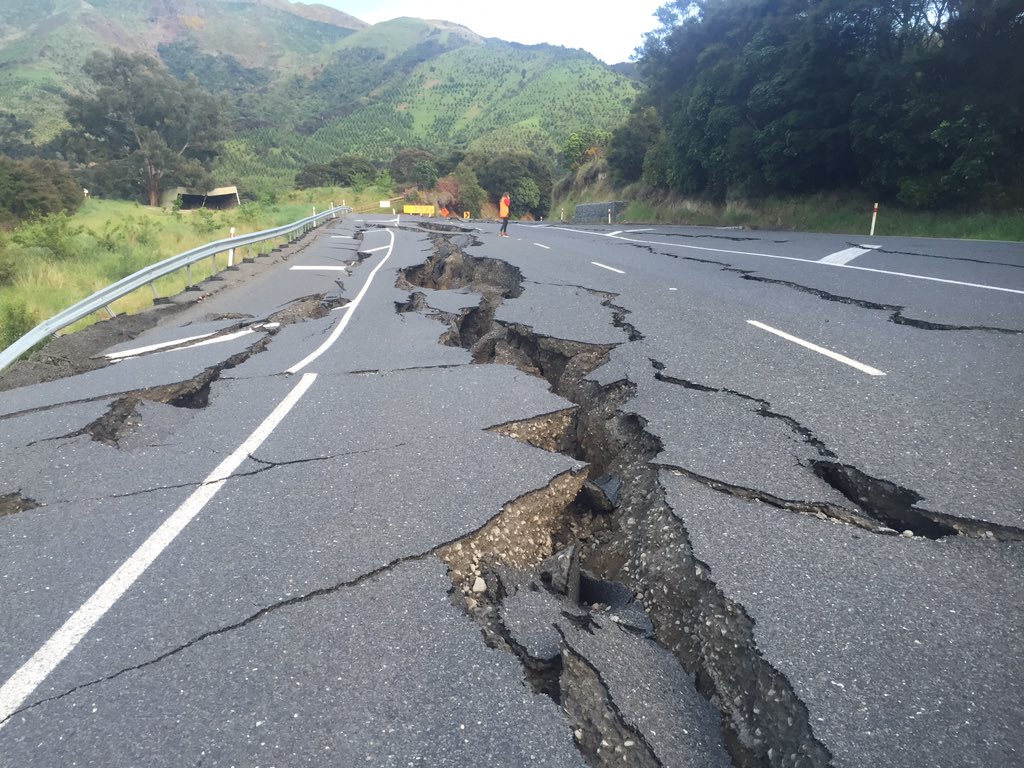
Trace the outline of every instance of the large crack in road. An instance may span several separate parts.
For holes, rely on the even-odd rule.
[[[470,240],[453,228],[431,236],[434,254],[422,265],[401,271],[396,285],[410,294],[394,308],[400,313],[417,312],[446,325],[440,342],[468,349],[475,364],[505,363],[546,381],[552,392],[573,403],[573,407],[491,427],[489,431],[585,462],[586,470],[561,474],[544,486],[504,505],[500,513],[470,535],[394,561],[360,577],[263,607],[241,621],[205,633],[150,660],[29,705],[33,707],[164,661],[212,637],[247,626],[272,612],[354,586],[408,561],[436,555],[449,566],[453,598],[479,626],[487,644],[516,656],[535,691],[558,701],[569,720],[578,749],[590,765],[674,766],[681,746],[667,743],[618,700],[603,668],[592,660],[602,651],[631,641],[630,654],[669,654],[721,717],[722,740],[734,765],[828,766],[833,762],[828,749],[816,736],[806,708],[786,677],[757,650],[751,617],[716,586],[706,565],[694,555],[686,528],[668,502],[658,473],[669,471],[704,486],[785,509],[880,532],[897,533],[909,526],[915,535],[937,538],[961,535],[1007,541],[1024,539],[1019,529],[960,519],[916,509],[920,495],[846,464],[806,427],[756,398],[671,377],[657,360],[651,360],[655,380],[713,394],[727,394],[756,403],[762,417],[781,420],[820,457],[807,468],[853,502],[854,510],[823,503],[790,501],[657,462],[662,442],[628,406],[636,387],[626,379],[605,386],[587,378],[615,348],[536,334],[527,326],[496,321],[501,302],[522,295],[524,278],[517,268],[499,260],[469,256],[463,249]],[[136,405],[145,399],[182,407],[203,407],[221,373],[267,348],[271,334],[244,351],[184,383],[127,393],[83,432],[113,445],[132,424]],[[436,310],[419,290],[471,290],[482,297],[476,306],[458,313]],[[595,291],[628,343],[644,339],[613,295]],[[30,510],[36,503],[15,493],[0,497],[0,516]],[[284,322],[322,313],[325,297],[307,297]],[[279,465],[252,457],[261,473]],[[701,744],[688,745],[699,762]],[[866,308],[897,311],[902,308],[879,305]],[[977,330],[1019,333],[1008,329],[986,328]],[[829,295],[827,300],[863,303]]]
[[[506,363],[546,380],[553,392],[578,405],[567,424],[563,412],[560,427],[544,443],[588,464],[588,480],[611,476],[621,481],[619,497],[611,512],[598,512],[583,493],[549,499],[560,508],[534,521],[547,527],[532,534],[552,544],[535,552],[534,572],[547,557],[576,545],[584,574],[597,582],[626,584],[653,622],[654,636],[697,680],[697,687],[721,713],[725,741],[736,766],[767,764],[822,766],[830,764],[829,752],[814,736],[806,710],[783,675],[763,660],[754,643],[751,620],[722,594],[707,576],[707,568],[694,557],[683,525],[668,506],[653,460],[660,451],[660,440],[646,431],[644,420],[624,409],[634,390],[628,381],[603,387],[585,377],[605,361],[611,347],[536,335],[527,327],[497,322],[493,316],[502,297],[519,295],[519,270],[496,261],[468,256],[449,238],[434,238],[435,253],[424,266],[406,270],[397,285],[439,289],[471,289],[483,295],[479,305],[453,318],[441,341],[469,348],[477,363]],[[578,746],[592,765],[653,765],[644,756],[649,748],[609,706],[610,693],[586,675],[586,667],[563,641],[558,666],[569,678],[560,684],[563,708],[572,717]],[[469,614],[482,624],[485,636],[497,647],[512,646],[494,639],[508,636],[508,628],[499,628],[504,589],[500,588],[503,568],[530,569],[497,541],[482,549],[475,541],[473,568],[453,567],[453,578]],[[551,660],[529,658],[523,661],[526,670]],[[583,602],[589,613],[600,607]],[[555,624],[565,632],[565,619]]]
[[[805,466],[852,502],[853,509],[822,502],[792,502],[655,462],[662,445],[640,417],[627,411],[635,387],[625,380],[603,388],[586,376],[606,360],[611,347],[537,335],[528,327],[494,320],[501,301],[521,294],[520,271],[495,260],[468,256],[452,237],[434,237],[434,253],[423,266],[403,271],[398,287],[469,290],[481,293],[480,305],[456,315],[432,310],[423,294],[412,294],[400,311],[416,311],[448,324],[440,340],[469,349],[476,363],[505,363],[546,380],[553,391],[577,407],[494,430],[588,463],[587,478],[574,498],[557,494],[546,499],[559,509],[534,517],[532,537],[551,544],[534,551],[535,564],[513,556],[515,538],[459,543],[473,554],[471,563],[449,561],[454,582],[469,614],[480,624],[489,643],[516,655],[538,691],[555,696],[571,720],[579,749],[591,765],[661,765],[657,751],[626,721],[596,669],[567,640],[567,634],[601,616],[601,605],[553,588],[544,575],[548,559],[573,551],[586,580],[626,585],[653,623],[653,637],[695,678],[697,687],[721,713],[724,738],[734,765],[831,765],[829,750],[815,736],[807,711],[785,676],[763,658],[753,638],[753,622],[741,606],[728,600],[709,577],[709,569],[692,554],[686,529],[667,503],[657,471],[668,470],[715,489],[827,520],[855,525],[873,532],[933,538],[962,535],[1003,541],[1022,540],[1024,532],[1014,528],[952,517],[917,508],[920,495],[848,465],[800,423],[757,400],[760,416],[781,420],[820,457]],[[562,618],[551,621],[561,636],[557,657],[532,655],[502,620],[509,595],[544,588],[562,600]],[[620,489],[613,504],[596,505],[590,489],[598,478],[616,477]],[[624,319],[626,312],[609,297],[603,302],[631,342],[644,336]],[[652,361],[657,380],[689,386],[664,374],[657,361]],[[901,307],[871,307],[899,314]]]

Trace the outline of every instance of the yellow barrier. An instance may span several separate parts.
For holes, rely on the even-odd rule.
[[[435,205],[404,205],[402,213],[410,215],[418,215],[433,216],[435,211]]]

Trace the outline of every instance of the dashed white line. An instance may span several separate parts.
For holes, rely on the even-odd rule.
[[[548,246],[538,243],[533,243],[534,245],[543,249],[549,250],[552,249]]]
[[[831,254],[816,261],[822,264],[845,265],[856,258],[871,251],[871,249],[859,247],[851,247]]]
[[[625,272],[616,268],[608,266],[598,262],[591,262],[591,264],[604,269],[620,274],[625,274]]]
[[[0,729],[59,663],[68,656],[82,639],[212,499],[236,470],[269,436],[313,384],[317,374],[306,374],[272,412],[233,453],[221,462],[179,508],[159,526],[133,554],[129,557],[0,688]]]
[[[289,267],[291,271],[346,271],[349,269],[344,266],[310,266],[297,265]]]
[[[884,372],[855,360],[804,340],[755,320],[747,320],[749,324],[816,352],[855,368],[872,376],[886,376]]]

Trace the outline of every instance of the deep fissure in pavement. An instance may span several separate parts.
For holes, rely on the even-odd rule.
[[[573,498],[566,493],[548,495],[544,501],[555,506],[527,521],[543,528],[529,532],[528,541],[545,543],[524,560],[519,544],[478,533],[451,546],[461,559],[449,562],[457,594],[490,643],[519,656],[530,680],[537,680],[537,662],[511,636],[501,617],[509,568],[530,572],[545,589],[558,593],[538,571],[550,546],[552,557],[576,546],[582,577],[603,585],[624,584],[651,618],[654,636],[696,679],[696,686],[722,714],[724,740],[736,765],[827,766],[831,755],[813,734],[806,709],[784,677],[760,656],[753,639],[753,623],[740,606],[728,601],[709,578],[707,567],[694,557],[684,526],[668,505],[653,460],[662,447],[642,418],[623,409],[636,388],[626,381],[603,387],[585,377],[605,361],[612,347],[539,336],[524,326],[496,322],[493,315],[503,298],[520,295],[518,270],[501,262],[467,256],[449,239],[436,239],[434,253],[423,266],[404,270],[397,284],[402,288],[471,289],[483,295],[478,306],[453,317],[441,341],[469,349],[476,363],[506,363],[546,380],[554,392],[577,405],[567,423],[563,413],[549,415],[557,424],[521,428],[503,425],[506,434],[530,441],[531,432],[547,433],[537,444],[587,462],[588,469]],[[534,688],[551,695],[551,673],[560,676],[558,699],[570,719],[578,748],[591,765],[657,765],[657,758],[617,711],[608,689],[563,641],[557,662],[551,660]],[[587,612],[601,609],[576,595],[577,610],[584,608],[583,618],[571,611],[563,620],[586,621]],[[594,501],[598,482],[615,489],[602,510]]]
[[[271,325],[260,327],[264,335],[257,341],[218,364],[207,368],[188,380],[152,387],[123,394],[113,402],[107,412],[81,429],[61,437],[69,438],[87,434],[94,440],[116,447],[122,438],[141,424],[137,409],[140,402],[146,401],[191,409],[203,409],[209,405],[212,384],[219,379],[224,372],[240,365],[268,348],[270,340],[278,331],[278,327]],[[268,316],[264,322],[277,324],[281,326],[327,316],[334,309],[349,303],[344,298],[325,294],[314,294],[297,299]],[[234,333],[251,323],[242,323],[219,331],[219,335]]]
[[[1022,330],[989,326],[967,326],[938,323],[906,317],[903,313],[906,308],[898,305],[886,304],[834,294],[820,289],[802,285],[795,282],[765,277],[750,273],[742,274],[742,279],[769,284],[783,286],[801,292],[810,294],[826,301],[845,304],[871,310],[890,312],[889,321],[895,324],[913,327],[921,330],[940,331],[978,331],[1014,335],[1022,334]]]
[[[762,417],[782,421],[803,442],[813,448],[820,458],[806,463],[807,469],[856,505],[851,509],[830,503],[786,500],[760,490],[738,487],[717,479],[702,477],[684,468],[664,465],[668,469],[702,482],[715,490],[726,492],[744,499],[757,499],[779,508],[820,517],[829,517],[879,533],[909,533],[932,539],[961,535],[1005,541],[1024,540],[1024,530],[979,520],[972,520],[930,511],[916,505],[924,499],[918,493],[881,478],[874,477],[853,466],[839,462],[837,455],[809,429],[790,416],[773,411],[769,402],[734,390],[712,387],[665,374],[664,363],[651,359],[655,380],[700,392],[730,396],[756,405],[756,413]]]
[[[64,437],[69,438],[88,434],[93,440],[117,447],[121,439],[141,424],[137,409],[139,403],[146,401],[165,404],[180,408],[201,409],[208,406],[212,384],[219,379],[223,372],[239,365],[267,348],[271,337],[275,331],[271,330],[263,338],[217,365],[208,367],[192,378],[184,381],[135,391],[123,395],[113,402],[107,412],[84,427]]]

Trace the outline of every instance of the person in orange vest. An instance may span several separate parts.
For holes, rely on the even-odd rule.
[[[510,213],[510,205],[511,203],[509,193],[505,192],[502,197],[499,204],[499,216],[502,220],[502,223],[499,235],[508,238],[507,230]]]

